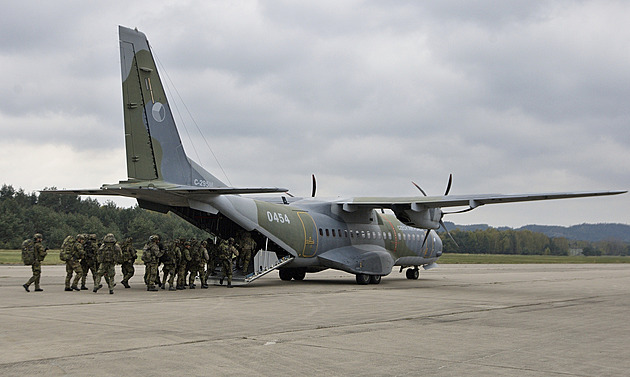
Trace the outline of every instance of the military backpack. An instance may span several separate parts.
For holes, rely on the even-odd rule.
[[[143,248],[143,253],[141,259],[146,263],[153,263],[155,258],[152,251],[151,252],[151,247],[149,244],[145,244]]]
[[[74,237],[70,235],[65,238],[62,244],[59,256],[61,261],[68,261],[72,259],[73,248],[74,246],[75,241],[75,237]]]
[[[22,249],[22,260],[25,266],[26,265],[31,265],[35,263],[34,243],[32,239],[27,239],[25,240],[24,240],[21,247]]]
[[[107,242],[102,245],[100,250],[99,251],[100,263],[114,263],[115,261],[115,254],[114,243]]]

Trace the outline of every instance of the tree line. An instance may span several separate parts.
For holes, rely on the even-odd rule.
[[[499,230],[495,228],[488,228],[483,230],[465,231],[456,228],[450,232],[457,243],[457,246],[445,232],[441,232],[440,236],[443,242],[443,252],[481,254],[505,254],[528,255],[569,255],[570,249],[577,249],[587,256],[599,256],[603,255],[620,256],[630,255],[630,245],[618,240],[607,240],[595,242],[568,240],[563,237],[549,237],[544,234],[526,230]]]
[[[83,199],[76,195],[58,194],[43,191],[39,193],[27,193],[21,188],[17,190],[11,185],[4,184],[0,190],[0,249],[19,249],[24,238],[30,238],[36,233],[42,233],[47,247],[54,249],[59,248],[66,236],[84,233],[95,233],[100,238],[112,232],[119,241],[127,237],[133,237],[134,245],[139,248],[146,242],[151,234],[157,234],[170,239],[178,237],[204,239],[210,235],[171,213],[165,214],[144,210],[136,206],[132,208],[121,208],[111,201],[101,204],[95,199],[88,198]]]

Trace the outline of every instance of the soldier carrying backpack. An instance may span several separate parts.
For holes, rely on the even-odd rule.
[[[99,264],[99,269],[98,269],[93,292],[97,292],[102,286],[100,283],[102,277],[104,276],[109,288],[109,293],[113,294],[115,270],[115,264],[122,262],[122,251],[120,247],[116,242],[115,237],[111,232],[104,237],[103,242],[98,251],[97,256],[97,260]]]
[[[29,288],[30,284],[35,283],[35,292],[43,291],[40,286],[41,268],[41,262],[45,259],[48,249],[42,245],[43,237],[41,233],[36,233],[33,238],[32,243],[28,242],[25,240],[22,245],[23,247],[22,253],[25,266],[29,261],[32,268],[33,275],[23,286],[26,291],[30,292]]]

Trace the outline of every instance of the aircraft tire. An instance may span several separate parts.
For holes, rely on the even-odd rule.
[[[416,268],[410,269],[412,268],[408,269],[407,268],[406,275],[407,279],[413,280],[417,280],[419,277],[419,270]]]
[[[366,285],[370,283],[370,275],[364,274],[356,274],[356,280],[357,284],[362,285]]]
[[[279,276],[281,280],[286,281],[290,281],[294,277],[293,274],[292,270],[288,269],[279,269]]]
[[[369,278],[369,284],[380,284],[381,280],[382,277],[379,275],[371,275]]]
[[[293,279],[297,281],[303,281],[306,275],[306,271],[303,269],[297,269],[293,271],[292,270]]]

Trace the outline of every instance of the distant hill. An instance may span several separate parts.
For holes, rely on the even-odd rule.
[[[630,242],[630,225],[622,224],[581,224],[568,227],[558,226],[536,225],[528,225],[513,230],[529,230],[535,232],[542,233],[550,237],[563,237],[570,240],[576,240],[594,242],[606,240],[617,240],[625,242]],[[458,225],[447,221],[445,224],[449,231],[458,228],[465,231],[485,230],[491,226],[484,224]],[[506,230],[512,228],[506,227],[499,227],[498,230]]]

